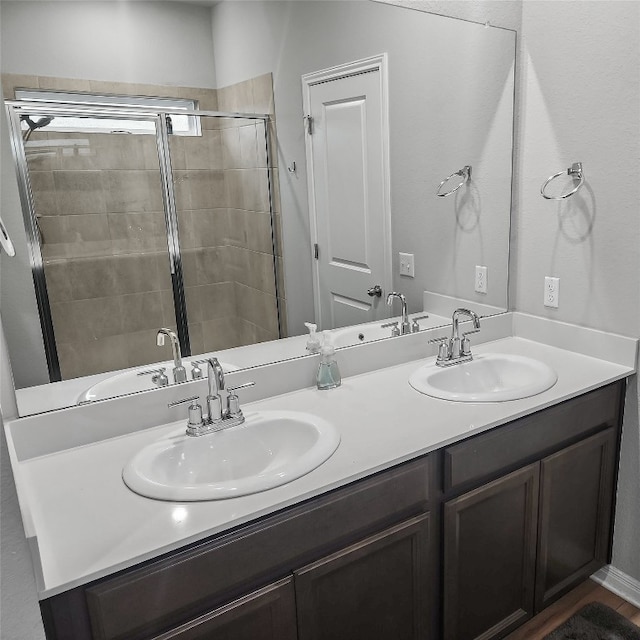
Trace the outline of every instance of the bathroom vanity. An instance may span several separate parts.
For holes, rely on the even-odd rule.
[[[19,496],[41,583],[41,607],[48,638],[55,640],[148,640],[390,638],[459,640],[502,637],[610,561],[617,466],[626,378],[634,372],[636,340],[615,337],[619,344],[603,346],[612,359],[602,360],[597,343],[587,355],[543,343],[540,334],[516,335],[474,346],[478,362],[487,354],[518,355],[544,361],[558,373],[557,384],[541,394],[508,402],[451,402],[420,394],[408,384],[409,376],[428,361],[408,361],[345,378],[343,386],[327,393],[307,388],[244,405],[245,411],[307,411],[333,423],[342,435],[339,447],[325,463],[303,477],[268,491],[226,500],[176,503],[148,499],[129,491],[120,478],[123,466],[138,450],[175,429],[176,422],[79,444],[68,431],[64,444],[39,445],[37,455],[27,432],[37,433],[34,417],[9,424],[8,432]],[[406,336],[394,346],[424,344],[423,336]],[[98,404],[70,411],[98,410]],[[19,422],[27,430],[17,437]],[[551,333],[562,340],[562,328]]]

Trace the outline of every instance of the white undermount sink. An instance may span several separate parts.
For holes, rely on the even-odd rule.
[[[552,387],[557,382],[557,374],[551,367],[537,360],[518,355],[491,353],[474,356],[472,361],[445,367],[436,366],[435,363],[421,367],[409,377],[409,384],[416,390],[427,395],[447,400],[462,402],[495,402],[519,399],[539,394]]]
[[[330,423],[311,414],[301,412],[279,411],[247,411],[245,415],[245,424],[197,437],[187,436],[183,426],[144,448],[127,463],[123,470],[123,480],[131,490],[146,497],[172,501],[191,501],[225,499],[255,493],[283,485],[308,473],[323,463],[334,453],[340,442],[340,435]]]

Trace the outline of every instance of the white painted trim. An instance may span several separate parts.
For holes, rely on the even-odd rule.
[[[388,292],[392,290],[392,250],[391,211],[390,160],[389,95],[388,84],[388,57],[385,53],[302,75],[303,109],[303,117],[310,113],[310,90],[313,85],[372,71],[380,71],[381,109],[382,126],[383,184],[384,245],[384,274],[382,283],[384,290]],[[307,170],[307,187],[311,242],[310,251],[318,240],[313,177],[313,137],[309,135],[307,127],[304,127]],[[318,260],[312,259],[315,322],[319,322],[320,290]]]
[[[606,588],[610,591],[623,598],[637,607],[640,607],[640,582],[611,565],[607,565],[591,576],[592,579]]]

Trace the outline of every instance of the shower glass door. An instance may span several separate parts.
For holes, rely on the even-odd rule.
[[[32,260],[40,310],[52,382],[157,362],[171,358],[170,346],[156,347],[156,334],[159,327],[177,328],[165,209],[165,193],[157,143],[159,119],[155,113],[149,116],[65,115],[41,109],[37,111],[20,110],[13,117],[21,129],[24,174],[21,186],[31,200],[30,228]]]
[[[276,273],[275,225],[271,202],[265,120],[261,118],[201,115],[199,136],[169,136],[169,140],[187,316],[192,354],[205,353],[282,337]]]

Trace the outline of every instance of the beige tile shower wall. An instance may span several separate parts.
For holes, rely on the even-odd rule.
[[[160,326],[175,326],[175,321],[157,153],[154,136],[97,134],[57,134],[36,131],[32,134],[29,158],[32,186],[41,235],[46,278],[63,379],[144,364],[170,358],[170,347],[156,347],[155,334]],[[2,79],[6,96],[13,96],[15,87],[69,90],[134,95],[186,97],[198,100],[201,108],[215,110],[217,106],[215,92],[209,90],[46,78],[4,74]],[[197,312],[191,328],[192,340],[196,346],[203,345],[202,329],[197,313],[210,313],[211,299],[233,295],[233,288],[226,285],[226,294],[216,289],[214,285],[198,298]],[[200,211],[192,216],[192,236],[206,239],[217,231],[215,212]],[[207,256],[187,257],[185,267],[206,272]],[[189,194],[190,201],[200,205],[199,180],[193,180],[194,187]]]
[[[220,111],[271,114],[267,132],[273,152],[269,162],[266,156],[265,133],[262,123],[253,123],[247,120],[223,121],[222,135],[223,167],[228,198],[230,259],[229,266],[235,287],[240,343],[247,344],[278,338],[278,301],[284,318],[284,299],[277,300],[273,276],[274,256],[267,184],[272,181],[272,193],[275,216],[276,253],[277,273],[281,274],[282,253],[280,239],[280,204],[277,186],[277,161],[272,80],[271,73],[240,83],[218,89],[218,103]],[[279,291],[284,292],[283,282],[279,282]],[[282,335],[286,336],[286,327],[282,326]]]

